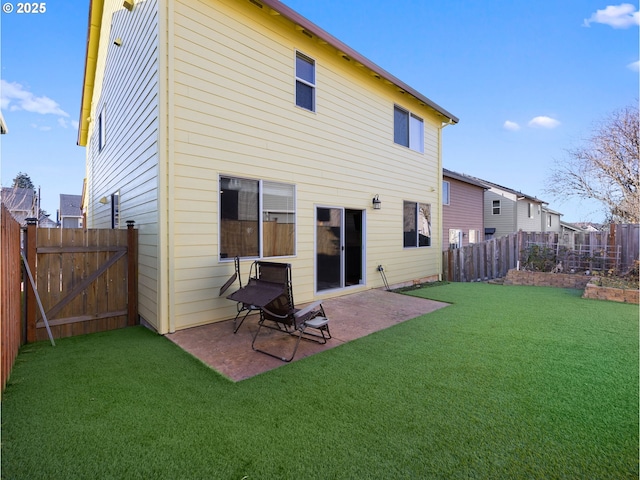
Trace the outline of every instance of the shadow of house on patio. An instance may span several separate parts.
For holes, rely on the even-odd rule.
[[[432,312],[449,304],[381,290],[369,290],[367,291],[324,300],[323,305],[330,322],[331,339],[324,345],[302,340],[293,362],[348,342],[424,314]],[[233,320],[225,321],[179,331],[165,336],[170,340],[220,373],[234,381],[240,381],[286,364],[280,360],[252,350],[251,345],[252,339],[257,327],[258,315],[249,315],[236,334],[233,334]],[[262,330],[258,339],[262,348],[277,351],[291,351],[296,338],[267,330]]]

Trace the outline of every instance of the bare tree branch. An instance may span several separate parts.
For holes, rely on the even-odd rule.
[[[640,120],[637,106],[628,106],[614,112],[596,126],[584,145],[567,150],[567,158],[556,162],[548,177],[545,192],[558,199],[565,199],[571,197],[595,200],[603,204],[611,221],[634,223],[640,223],[640,177],[639,166],[640,149],[639,128]]]

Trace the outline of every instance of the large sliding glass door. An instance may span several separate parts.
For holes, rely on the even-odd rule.
[[[342,288],[363,283],[363,263],[364,248],[363,211],[346,209],[339,207],[316,207],[316,290],[321,291]]]

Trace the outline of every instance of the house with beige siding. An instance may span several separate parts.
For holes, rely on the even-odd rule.
[[[377,267],[382,265],[390,285],[438,279],[441,271],[442,186],[442,128],[459,120],[452,114],[277,0],[91,0],[78,144],[86,147],[86,185],[83,197],[87,228],[125,228],[125,221],[134,220],[139,233],[139,313],[144,320],[162,334],[234,317],[236,309],[234,302],[218,296],[219,289],[234,271],[233,257],[239,256],[244,279],[254,259],[291,263],[296,304],[384,286]]]
[[[488,187],[483,183],[471,177],[443,168],[443,192],[442,196],[443,210],[442,249],[456,248],[484,241],[484,192]]]

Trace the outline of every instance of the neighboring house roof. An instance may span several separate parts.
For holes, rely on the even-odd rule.
[[[24,226],[26,223],[26,218],[34,217],[36,209],[36,196],[34,190],[32,189],[16,187],[2,187],[1,199],[14,218]]]
[[[490,188],[483,182],[470,176],[462,174],[443,168],[443,177],[451,178],[471,185],[480,187],[486,189]]]
[[[501,190],[517,196],[519,200],[520,199],[524,199],[532,201],[543,204],[549,204],[547,202],[538,198],[534,196],[528,195],[520,191],[509,188],[492,182],[468,175],[464,174],[457,174],[474,180],[485,185],[486,188],[493,188]]]
[[[41,228],[57,228],[58,224],[47,216],[45,215],[41,215],[38,221],[38,226]]]
[[[565,215],[561,213],[551,209],[547,207],[542,207],[542,210],[551,214],[559,215],[560,216]]]
[[[60,217],[81,217],[82,215],[81,203],[82,197],[81,195],[60,194]]]
[[[33,189],[14,187],[2,187],[2,201],[10,211],[17,211],[32,212],[35,206],[35,193]]]
[[[561,227],[566,230],[570,230],[576,232],[584,231],[581,228],[573,224],[565,222],[561,220],[560,223]]]
[[[453,124],[458,123],[459,119],[431,100],[354,50],[278,0],[253,0],[258,4],[265,5],[270,8],[273,15],[280,15],[291,21],[306,34],[315,36],[338,50],[339,54],[347,60],[352,61],[354,65],[369,69],[372,75],[385,80],[396,86],[401,92],[409,94],[431,108],[443,118],[443,122]],[[104,4],[104,0],[91,0],[89,10],[89,22],[82,97],[81,102],[80,121],[77,144],[81,146],[86,146],[91,112],[91,103],[95,81],[100,34]]]

